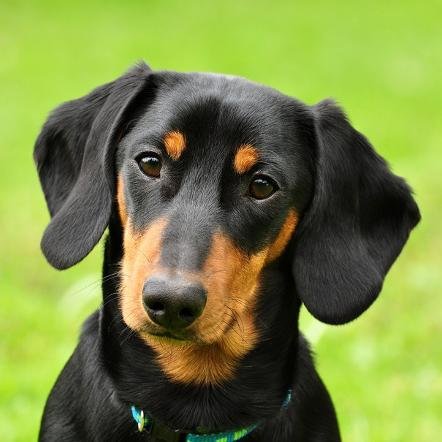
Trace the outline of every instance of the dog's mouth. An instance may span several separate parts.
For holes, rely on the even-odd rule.
[[[163,332],[147,332],[150,336],[158,338],[163,338],[174,341],[187,342],[192,340],[191,337],[187,336],[187,337],[180,335],[182,334],[173,333],[169,331],[165,331]]]
[[[180,330],[172,330],[153,326],[149,323],[145,324],[139,332],[147,338],[154,341],[179,345],[189,345],[206,346],[212,344],[220,339],[231,330],[234,328],[236,321],[235,317],[229,315],[228,319],[220,319],[218,324],[215,325],[206,329],[198,330],[191,328]]]
[[[246,312],[241,316],[229,314],[231,309],[227,308],[207,320],[199,320],[187,328],[179,330],[171,328],[160,327],[150,322],[147,318],[140,327],[136,330],[139,336],[154,352],[156,360],[168,378],[176,382],[188,384],[218,384],[229,379],[234,375],[236,362],[247,354],[258,343],[259,333],[254,322],[254,317],[252,311]]]
[[[191,330],[170,330],[162,328],[153,327],[148,324],[146,324],[140,331],[142,335],[150,341],[161,343],[168,343],[178,345],[200,344],[204,344],[203,340],[196,333]]]

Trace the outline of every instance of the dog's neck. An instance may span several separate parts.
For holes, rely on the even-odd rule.
[[[270,270],[268,275],[262,278],[262,288],[256,316],[260,329],[260,339],[244,357],[236,362],[230,379],[219,384],[200,384],[191,382],[174,382],[164,373],[153,349],[123,323],[118,303],[119,281],[118,271],[122,253],[118,239],[119,232],[111,229],[112,239],[107,241],[103,271],[103,290],[104,298],[101,323],[103,361],[114,384],[118,398],[129,407],[133,404],[147,411],[156,418],[175,428],[190,429],[200,426],[213,430],[246,426],[276,414],[292,385],[295,358],[297,350],[297,321],[299,305],[282,273]],[[294,330],[290,336],[287,330]]]

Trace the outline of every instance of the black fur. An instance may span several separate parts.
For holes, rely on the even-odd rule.
[[[52,218],[41,244],[48,261],[57,268],[68,268],[86,256],[109,226],[103,270],[103,306],[85,322],[79,343],[50,394],[43,417],[40,435],[41,441],[120,441],[153,440],[148,434],[138,433],[129,408],[134,403],[171,428],[191,429],[203,426],[211,431],[224,431],[262,422],[244,441],[340,441],[334,409],[328,394],[313,365],[309,349],[297,326],[301,302],[320,320],[331,323],[345,323],[359,316],[377,297],[386,273],[419,220],[419,211],[405,182],[391,173],[383,159],[376,154],[367,140],[351,127],[341,110],[328,100],[311,108],[274,90],[239,79],[212,75],[153,72],[143,63],[110,84],[100,87],[85,97],[62,105],[51,114],[37,141],[35,155],[41,182]],[[119,291],[119,264],[123,256],[122,229],[115,199],[115,177],[124,176],[127,210],[135,227],[140,230],[165,213],[170,221],[162,239],[162,262],[177,268],[200,269],[207,255],[213,230],[220,228],[246,253],[254,253],[273,241],[291,208],[302,218],[284,255],[263,270],[255,319],[260,332],[260,343],[239,362],[234,378],[217,386],[195,386],[170,382],[157,363],[150,348],[124,324],[115,294]],[[162,182],[149,181],[140,172],[134,159],[145,150],[160,152],[163,133],[178,128],[185,133],[189,147],[177,163],[164,161]],[[260,162],[251,173],[240,177],[230,168],[234,148],[243,143],[252,143],[260,148]],[[273,177],[281,189],[267,200],[257,201],[244,197],[251,177],[257,170]],[[287,409],[280,408],[290,387],[294,395]]]

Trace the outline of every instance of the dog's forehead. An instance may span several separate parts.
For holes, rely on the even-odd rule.
[[[295,127],[294,114],[303,107],[300,103],[270,88],[256,84],[242,78],[213,74],[179,74],[166,72],[155,74],[151,81],[155,86],[155,94],[130,134],[134,140],[163,140],[165,135],[173,131],[181,132],[194,153],[200,152],[207,154],[210,147],[227,154],[244,144],[252,144],[260,150],[268,150],[273,152],[284,151],[284,147],[291,137],[296,137],[290,127]]]

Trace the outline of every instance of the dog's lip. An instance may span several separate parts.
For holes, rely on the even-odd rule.
[[[186,329],[181,332],[174,331],[156,327],[151,327],[150,324],[146,324],[140,331],[142,333],[150,336],[155,338],[179,342],[183,344],[189,344],[206,345],[211,343],[206,341],[197,335]],[[230,318],[230,319],[224,333],[232,329],[235,322],[235,318]]]
[[[149,324],[145,324],[145,326],[139,331],[143,334],[150,336],[154,338],[171,340],[174,341],[178,341],[182,343],[190,343],[198,341],[197,336],[194,335],[191,330],[183,329],[185,330],[172,330],[160,327],[153,327]]]
[[[176,340],[181,341],[190,341],[190,339],[182,336],[180,336],[169,331],[165,331],[161,332],[147,332],[152,336],[163,338],[167,338]]]

